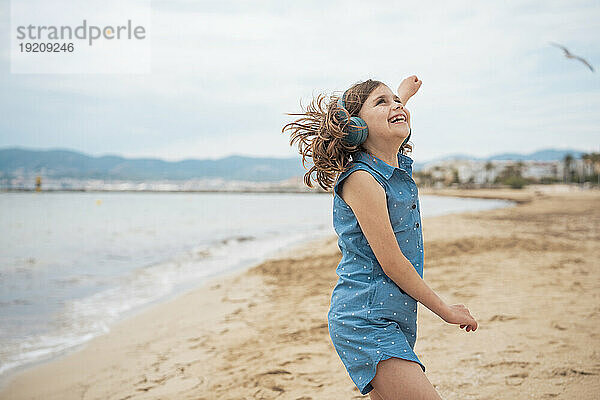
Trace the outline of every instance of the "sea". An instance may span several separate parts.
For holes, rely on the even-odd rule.
[[[95,337],[109,332],[113,324],[159,302],[163,302],[201,285],[211,277],[251,267],[291,246],[335,235],[332,223],[332,195],[328,193],[247,193],[136,192],[5,192],[0,194],[0,372],[0,381],[23,369],[73,351]],[[422,217],[511,206],[511,201],[420,195]]]

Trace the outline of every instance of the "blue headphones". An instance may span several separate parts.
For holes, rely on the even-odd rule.
[[[337,104],[340,110],[336,113],[342,127],[342,131],[346,133],[343,140],[348,144],[352,146],[357,146],[363,143],[367,139],[368,133],[368,127],[365,121],[359,117],[352,117],[348,118],[350,114],[346,108],[344,99],[346,94],[346,90],[343,95],[338,99]],[[411,135],[411,131],[409,127],[409,134],[403,142],[400,148],[407,142]]]

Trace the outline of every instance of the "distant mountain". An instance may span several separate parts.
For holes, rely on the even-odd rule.
[[[575,150],[559,150],[549,149],[547,150],[543,150],[528,154],[506,153],[495,155],[492,159],[499,160],[520,160],[524,161],[528,160],[537,161],[553,161],[557,160],[561,162],[567,154],[571,154],[575,158],[580,158],[582,154],[586,153],[581,151]]]
[[[582,151],[570,149],[549,149],[545,150],[542,150],[527,154],[515,153],[505,153],[497,154],[487,157],[477,157],[465,154],[454,154],[448,155],[431,160],[426,163],[429,163],[438,161],[455,160],[459,159],[464,160],[487,161],[498,160],[531,161],[562,161],[567,154],[571,154],[575,158],[580,158],[582,154],[587,153]]]
[[[303,176],[306,172],[302,165],[300,156],[287,158],[262,158],[234,155],[216,160],[199,160],[191,159],[174,162],[149,158],[129,159],[113,155],[95,157],[71,150],[31,150],[20,148],[0,148],[0,178],[37,174],[54,178],[66,178],[116,180],[185,180],[192,179],[221,178],[225,180],[233,180],[263,182],[284,180],[292,177]],[[562,160],[566,154],[570,154],[575,158],[579,158],[584,152],[576,150],[563,150],[547,149],[528,154],[505,153],[483,158],[460,154],[449,155],[426,162],[414,162],[413,171],[419,171],[424,165],[432,162],[456,159],[479,160],[536,160],[541,161]],[[313,165],[308,159],[307,169]]]
[[[299,158],[263,158],[239,156],[235,155],[216,160],[185,160],[173,162],[147,158],[129,159],[118,156],[107,156],[95,157],[68,150],[31,150],[16,148],[0,149],[0,176],[14,176],[30,174],[42,174],[47,177],[59,178],[64,177],[83,179],[146,180],[181,180],[211,178],[221,178],[225,180],[258,181],[275,181],[287,179],[293,176],[304,175],[305,171]]]

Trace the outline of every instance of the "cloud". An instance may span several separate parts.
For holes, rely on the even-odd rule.
[[[223,3],[186,1],[152,1],[152,75],[12,75],[3,69],[0,75],[0,106],[9,116],[0,123],[0,145],[33,145],[71,147],[93,154],[112,153],[173,159],[217,157],[233,154],[285,156],[298,154],[280,130],[291,119],[284,113],[300,111],[299,100],[305,105],[316,93],[341,91],[355,82],[372,77],[388,83],[393,90],[404,77],[415,74],[425,83],[408,105],[413,117],[414,159],[421,161],[452,152],[486,155],[498,151],[533,151],[541,148],[573,146],[586,150],[597,150],[599,87],[597,76],[548,45],[548,40],[563,43],[598,66],[597,33],[600,27],[600,6],[595,2],[519,2],[508,5],[503,2],[421,2],[413,4],[393,2],[317,2],[285,3],[272,1]],[[81,126],[89,142],[81,142]]]

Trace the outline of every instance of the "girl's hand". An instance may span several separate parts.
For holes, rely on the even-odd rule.
[[[398,95],[403,103],[404,104],[418,91],[421,86],[422,82],[415,76],[417,75],[413,75],[404,79],[401,83],[398,88]]]
[[[465,327],[467,332],[476,330],[478,326],[477,322],[470,313],[468,309],[462,304],[456,304],[448,307],[445,313],[442,317],[445,322],[452,324],[460,324],[461,329]]]

